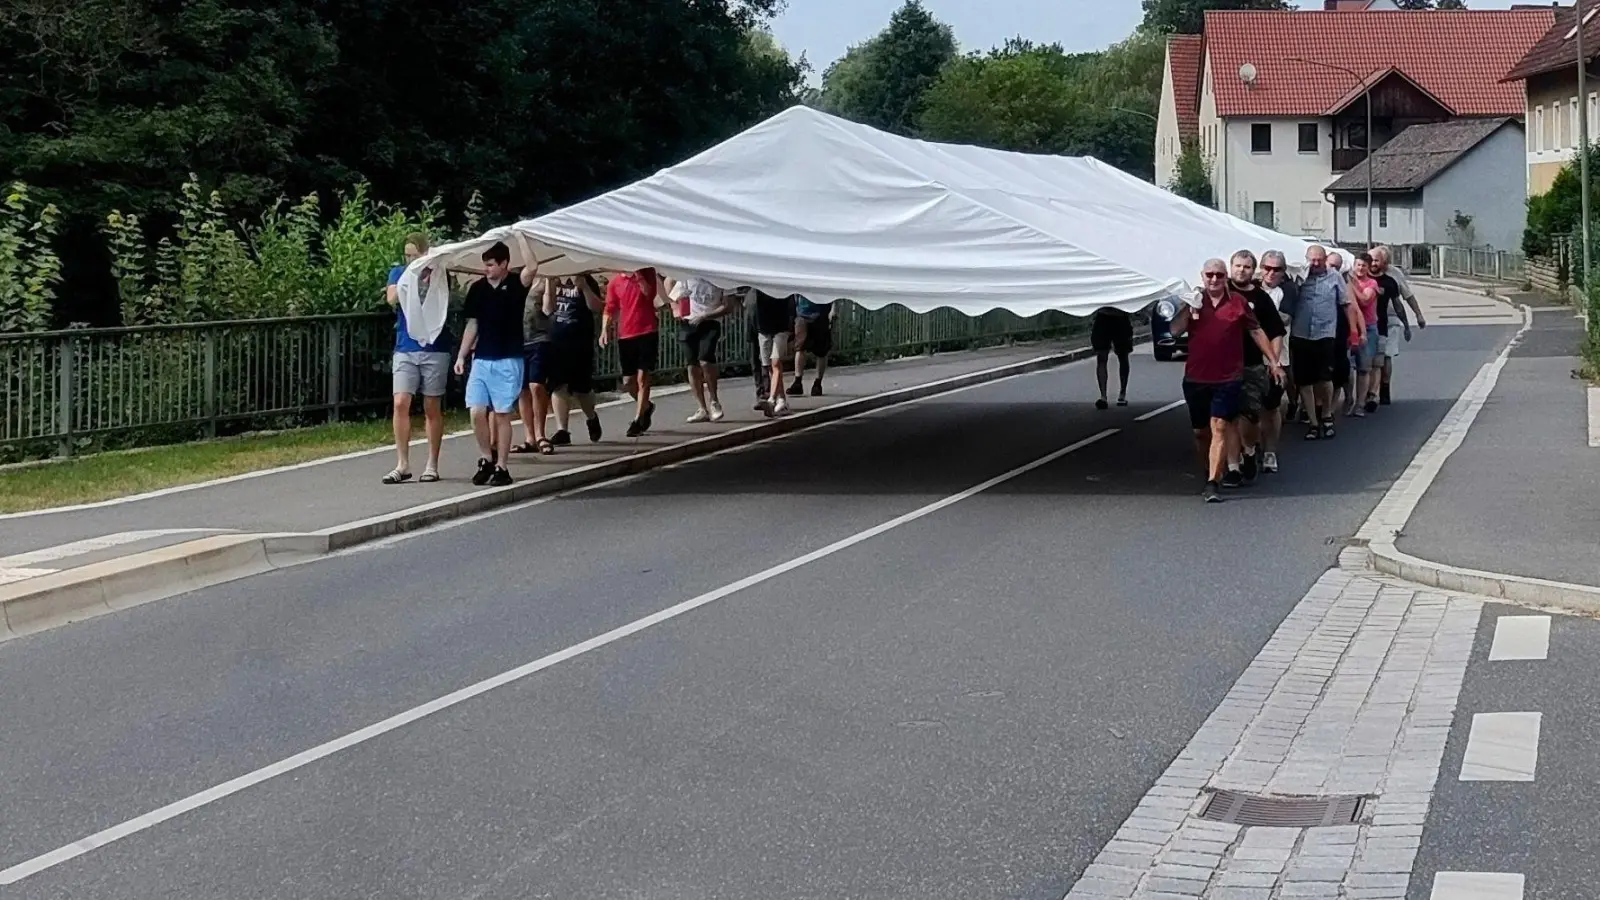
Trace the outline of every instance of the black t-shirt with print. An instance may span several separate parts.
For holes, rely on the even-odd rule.
[[[1285,337],[1287,332],[1277,307],[1268,293],[1255,281],[1243,286],[1229,280],[1231,289],[1245,297],[1252,309],[1262,330],[1270,341]],[[1260,366],[1266,363],[1251,334],[1246,333],[1244,345],[1245,367]]]
[[[1402,298],[1401,289],[1398,282],[1392,275],[1386,273],[1375,278],[1378,288],[1377,317],[1379,334],[1386,337],[1389,333],[1389,320],[1391,316],[1398,318],[1403,322],[1409,324]]]
[[[519,359],[523,356],[524,330],[524,307],[529,291],[518,273],[512,272],[498,285],[491,285],[487,278],[480,278],[469,287],[464,306],[465,318],[477,321],[477,338],[473,355],[484,360]]]

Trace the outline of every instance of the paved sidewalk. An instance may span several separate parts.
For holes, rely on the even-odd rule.
[[[1590,447],[1586,384],[1570,374],[1581,364],[1575,350],[1583,337],[1582,322],[1567,311],[1535,312],[1532,328],[1513,349],[1496,385],[1460,447],[1450,456],[1395,543],[1401,551],[1427,560],[1472,569],[1600,587],[1600,448]]]
[[[370,454],[306,464],[275,473],[251,475],[81,508],[0,516],[0,584],[222,533],[309,532],[393,513],[483,490],[469,484],[478,454],[474,438],[466,435],[445,440],[439,483],[386,486],[379,480],[393,465],[392,449],[381,448]],[[551,455],[513,455],[509,469],[519,482],[738,429],[766,418],[752,409],[753,382],[746,376],[726,379],[721,392],[728,416],[723,423],[690,425],[684,421],[695,405],[690,394],[682,390],[658,397],[653,429],[639,440],[623,437],[633,409],[626,403],[600,409],[605,436],[599,444],[589,443],[581,412],[573,412],[574,444]],[[1052,355],[1082,345],[1078,341],[1024,344],[1011,347],[916,357],[865,366],[830,369],[825,382],[826,397],[790,398],[796,413]],[[413,471],[420,472],[427,454],[424,448],[412,447]],[[521,441],[523,427],[516,425],[515,439]]]

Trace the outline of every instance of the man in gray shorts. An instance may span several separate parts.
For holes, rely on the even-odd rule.
[[[411,412],[414,395],[422,394],[428,452],[428,461],[418,481],[435,482],[439,480],[438,465],[444,429],[442,408],[451,362],[451,336],[446,328],[431,344],[421,345],[407,332],[405,315],[399,304],[397,284],[407,265],[427,252],[428,242],[425,235],[414,233],[406,237],[403,250],[406,262],[391,269],[386,292],[387,303],[396,311],[396,332],[393,359],[393,429],[398,463],[382,480],[384,484],[399,484],[411,480],[409,452],[412,431]],[[426,294],[425,280],[421,289]]]

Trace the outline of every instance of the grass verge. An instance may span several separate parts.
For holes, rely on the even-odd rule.
[[[349,423],[340,423],[208,441],[98,454],[75,459],[0,469],[0,513],[18,512],[100,501],[384,446],[393,440],[390,421],[384,419]],[[446,412],[446,433],[470,428],[468,413],[463,410]],[[414,419],[414,437],[422,437],[422,419]]]

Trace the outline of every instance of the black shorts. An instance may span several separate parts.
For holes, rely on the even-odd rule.
[[[547,378],[546,385],[552,391],[564,390],[574,394],[593,393],[594,352],[592,343],[586,336],[574,340],[552,342],[546,354],[545,373]]]
[[[696,324],[680,321],[678,336],[686,351],[686,358],[689,363],[716,363],[718,347],[722,331],[722,323],[713,319],[708,319]]]
[[[1340,352],[1336,338],[1314,339],[1291,337],[1290,342],[1291,362],[1297,385],[1307,386],[1334,380],[1336,367],[1346,356]]]
[[[1095,315],[1091,329],[1091,346],[1096,354],[1103,355],[1114,351],[1119,356],[1128,356],[1132,353],[1134,333],[1131,316],[1099,313]]]
[[[552,344],[547,341],[525,345],[523,349],[524,373],[524,382],[531,385],[548,386],[552,365]]]
[[[626,377],[631,377],[640,372],[652,372],[659,368],[659,334],[655,332],[618,340],[618,351],[622,374]]]
[[[833,338],[831,328],[831,320],[829,316],[822,316],[818,318],[803,320],[805,329],[805,340],[801,349],[815,357],[825,357],[830,354],[833,346]]]
[[[1234,381],[1218,384],[1198,383],[1184,380],[1183,390],[1192,428],[1196,430],[1208,430],[1212,419],[1234,420],[1239,416],[1242,388],[1242,381]]]

